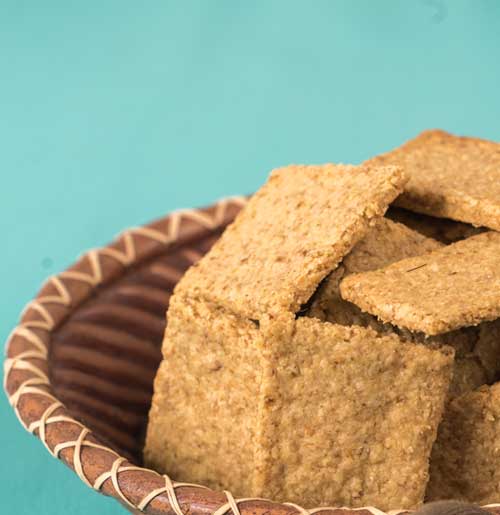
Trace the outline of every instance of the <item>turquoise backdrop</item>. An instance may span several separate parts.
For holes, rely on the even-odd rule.
[[[148,221],[175,208],[204,205],[222,196],[250,192],[262,184],[270,168],[293,162],[357,162],[395,146],[426,128],[437,127],[500,141],[500,2],[495,0],[417,1],[202,1],[134,0],[42,1],[0,0],[0,208],[1,250],[0,341],[5,341],[21,310],[45,277],[65,268],[85,249],[103,244],[123,228]],[[0,512],[23,514],[121,514],[119,505],[90,491],[60,463],[50,457],[40,443],[23,431],[2,395],[0,402]]]

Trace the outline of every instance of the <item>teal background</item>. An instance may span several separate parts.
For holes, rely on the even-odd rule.
[[[484,1],[201,1],[135,0],[44,1],[0,0],[0,227],[2,238],[0,258],[0,340],[4,342],[24,304],[33,296],[44,278],[67,267],[82,250],[103,244],[124,227],[149,221],[175,208],[208,204],[221,196],[251,192],[263,182],[270,168],[292,162],[357,162],[400,143],[426,128],[436,127],[500,141],[500,1]],[[50,457],[37,440],[23,431],[2,395],[0,402],[0,494],[1,513],[76,514],[123,512],[117,504],[90,491],[61,464]]]

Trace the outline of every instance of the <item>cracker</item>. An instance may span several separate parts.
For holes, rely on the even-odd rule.
[[[400,223],[396,223],[386,218],[381,218],[375,223],[374,227],[369,230],[365,236],[344,259],[342,263],[346,270],[346,274],[358,273],[378,269],[400,260],[410,257],[431,252],[442,247],[440,243],[424,236]]]
[[[428,237],[441,242],[445,244],[449,244],[475,235],[485,231],[487,229],[444,218],[438,218],[431,216],[413,212],[406,209],[391,206],[386,213],[386,217],[396,222],[401,223],[418,232]]]
[[[401,191],[406,180],[401,169],[397,167],[360,167],[328,164],[321,166],[291,166],[273,171],[267,183],[257,192],[207,255],[188,271],[177,287],[178,291],[188,292],[192,296],[212,301],[248,318],[259,320],[266,313],[297,312],[313,293],[320,281],[334,269],[342,258],[366,232],[373,218],[383,215],[388,205]]]
[[[311,305],[309,315],[334,323],[346,325],[378,326],[376,319],[371,315],[364,313],[355,305],[342,299],[340,295],[339,286],[341,280],[351,274],[369,271],[378,269],[405,258],[427,253],[440,248],[441,244],[414,231],[401,224],[393,222],[385,218],[380,218],[368,232],[364,238],[359,241],[334,272],[326,279],[317,292]]]
[[[450,378],[453,358],[450,354],[403,342],[394,335],[383,336],[361,327],[344,327],[304,317],[298,319],[290,340],[276,342],[274,371],[275,389],[267,393],[270,402],[265,404],[262,427],[269,429],[266,445],[274,460],[273,466],[261,470],[258,477],[259,495],[283,501],[293,501],[307,507],[326,505],[357,507],[371,505],[382,509],[415,507],[421,503],[428,477],[428,461],[441,416]]]
[[[500,457],[500,382],[490,387],[484,386],[452,401],[446,410],[432,454],[430,472],[430,480],[427,491],[427,501],[452,498],[480,504],[487,504],[497,502],[500,482],[500,469],[498,465]]]
[[[156,375],[143,458],[147,465],[160,472],[170,474],[179,481],[202,483],[215,489],[229,489],[237,496],[252,495],[252,484],[246,480],[252,477],[254,466],[253,453],[256,430],[257,407],[263,368],[262,336],[255,324],[235,316],[215,306],[174,295],[170,300],[169,317],[163,347],[164,358]]]
[[[500,233],[489,231],[424,255],[402,260],[380,270],[351,275],[342,281],[340,289],[343,298],[354,303],[364,311],[374,314],[382,320],[413,331],[421,331],[428,335],[434,335],[463,327],[476,325],[482,321],[493,320],[500,317]]]
[[[433,216],[447,218],[500,230],[500,144],[476,138],[455,136],[440,130],[430,130],[424,132],[397,149],[369,160],[371,165],[381,165],[394,164],[401,165],[410,176],[404,192],[395,202],[398,206]]]

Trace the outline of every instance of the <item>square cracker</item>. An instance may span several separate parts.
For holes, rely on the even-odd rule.
[[[392,221],[386,218],[380,218],[368,232],[364,238],[358,242],[351,252],[345,257],[342,263],[346,270],[346,275],[378,269],[403,259],[431,252],[442,247],[441,243],[403,225]]]
[[[204,298],[248,318],[258,320],[266,313],[297,312],[312,294],[321,280],[336,267],[339,262],[366,232],[373,218],[383,215],[388,205],[402,190],[406,179],[401,168],[326,164],[322,166],[291,166],[273,171],[267,183],[255,194],[207,255],[186,273],[176,289],[199,298]]]
[[[314,296],[308,315],[334,323],[345,325],[360,325],[373,328],[384,333],[384,329],[374,316],[363,312],[355,305],[342,299],[339,289],[341,280],[354,273],[359,273],[379,269],[406,258],[428,253],[442,247],[440,243],[424,236],[400,223],[396,223],[386,218],[379,218],[363,238],[359,241],[336,269],[323,283]]]
[[[500,233],[490,231],[455,243],[427,254],[402,260],[380,270],[350,275],[339,286],[343,298],[352,302],[365,311],[375,315],[385,322],[391,323],[400,327],[433,335],[442,333],[463,327],[476,325],[483,321],[494,320],[500,317]]]
[[[307,506],[376,506],[381,509],[413,508],[422,502],[428,475],[429,457],[442,413],[452,371],[453,353],[446,349],[439,351],[402,341],[394,335],[380,335],[369,329],[336,325],[301,316],[295,323],[290,338],[275,341],[271,380],[262,393],[269,401],[263,405],[260,426],[263,432],[260,436],[265,453],[272,458],[267,466],[259,470],[255,483],[258,495],[282,501],[291,501]]]
[[[486,386],[455,399],[448,405],[438,431],[438,436],[432,452],[429,483],[426,496],[427,500],[432,501],[451,498],[483,505],[498,502],[500,486],[500,469],[498,465],[500,458],[500,382],[490,387]]]
[[[500,144],[476,138],[455,136],[440,130],[428,130],[394,150],[371,159],[366,162],[375,165],[400,164],[410,176],[404,192],[396,201],[396,205],[415,211],[439,217],[443,217],[500,230]]]
[[[144,451],[144,460],[147,465],[159,471],[169,473],[179,481],[196,482],[218,489],[228,488],[236,495],[253,495],[250,482],[255,466],[253,458],[258,402],[265,359],[262,333],[255,324],[208,303],[200,302],[175,294],[171,298],[165,335],[162,350],[164,358],[156,375]]]

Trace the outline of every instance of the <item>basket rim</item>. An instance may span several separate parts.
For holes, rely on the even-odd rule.
[[[21,424],[27,431],[38,437],[51,455],[65,463],[87,486],[116,499],[128,509],[136,513],[188,515],[223,515],[232,511],[233,515],[267,514],[276,515],[308,515],[356,512],[365,511],[372,515],[386,515],[386,512],[370,506],[354,509],[345,507],[323,507],[307,509],[292,503],[281,503],[255,498],[234,498],[229,491],[217,492],[200,485],[177,482],[150,469],[134,465],[103,442],[88,428],[73,417],[53,391],[48,372],[48,351],[52,333],[62,325],[70,313],[78,308],[92,293],[122,276],[129,268],[169,249],[209,235],[229,224],[246,202],[246,197],[227,197],[206,208],[181,210],[175,211],[149,224],[127,229],[108,245],[83,254],[77,262],[59,274],[49,277],[33,300],[28,303],[21,314],[19,324],[13,329],[5,344],[4,375],[4,387],[8,400]],[[389,515],[403,514],[409,510],[391,510]],[[491,504],[487,508],[499,508],[500,504]]]

